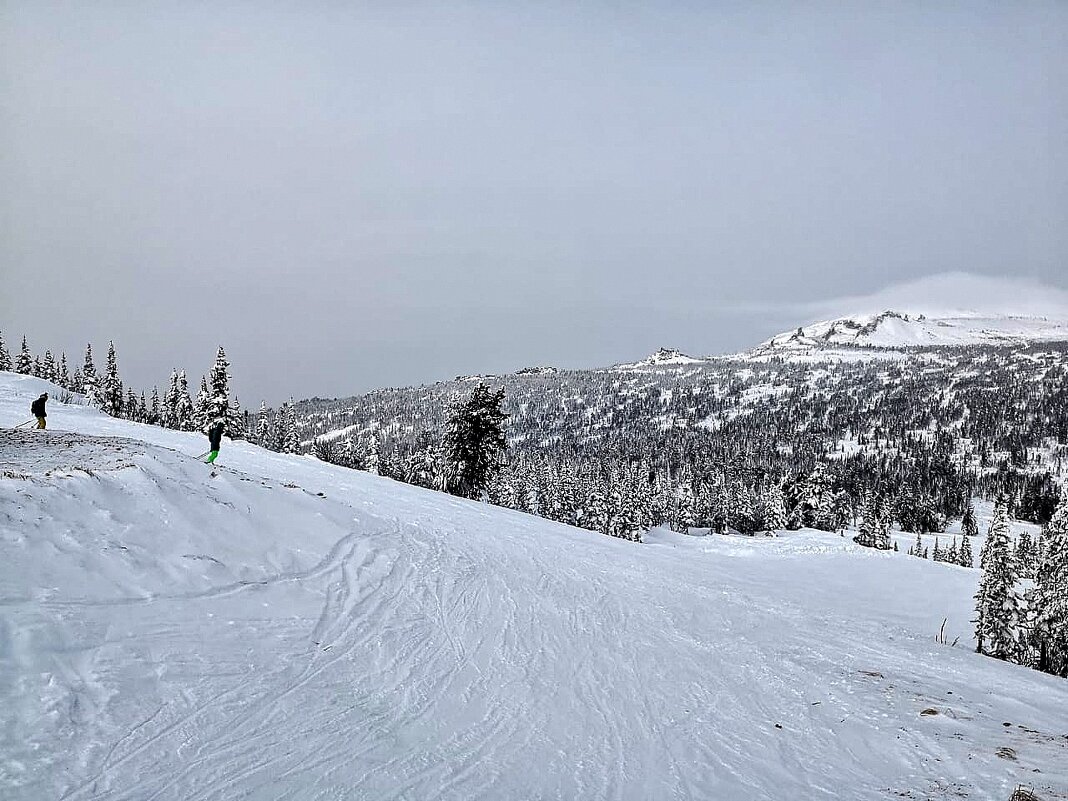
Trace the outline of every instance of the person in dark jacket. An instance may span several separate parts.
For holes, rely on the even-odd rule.
[[[47,393],[44,393],[31,404],[31,412],[37,419],[37,429],[46,429],[46,412],[45,405],[48,399]]]
[[[206,460],[209,464],[213,463],[218,455],[224,430],[224,423],[220,420],[216,420],[207,433],[209,439],[210,447],[209,454]]]

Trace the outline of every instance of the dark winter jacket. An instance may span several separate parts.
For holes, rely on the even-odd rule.
[[[46,402],[45,398],[41,397],[34,401],[31,406],[31,413],[36,417],[42,418],[46,416],[45,406]]]
[[[209,439],[211,450],[216,451],[220,449],[221,441],[224,430],[224,425],[221,423],[216,423],[208,432]]]

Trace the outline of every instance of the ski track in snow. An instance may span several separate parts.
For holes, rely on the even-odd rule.
[[[1016,783],[1033,784],[1043,798],[1068,798],[1068,682],[972,654],[969,618],[977,571],[863,550],[836,536],[806,531],[771,539],[688,537],[653,531],[643,547],[299,458],[225,442],[217,472],[192,460],[204,438],[108,419],[86,408],[50,406],[50,424],[64,432],[0,433],[0,797],[17,801],[228,801],[232,799],[745,799],[1007,798]],[[18,423],[23,399],[40,393],[41,382],[0,374],[0,426]],[[956,649],[933,642],[946,616]]]

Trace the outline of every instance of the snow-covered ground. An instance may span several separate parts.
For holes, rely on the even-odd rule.
[[[973,654],[969,620],[977,571],[855,547],[848,539],[806,530],[774,538],[688,537],[657,531],[637,545],[301,458],[225,441],[217,472],[195,460],[207,439],[106,418],[91,409],[52,403],[47,432],[0,433],[0,797],[14,801],[304,799],[1007,799],[1015,784],[1034,785],[1041,798],[1068,798],[1068,682]],[[0,429],[22,421],[44,382],[0,373]],[[944,617],[948,639],[956,648],[934,641]]]

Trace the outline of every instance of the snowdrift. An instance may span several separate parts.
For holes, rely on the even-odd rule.
[[[1053,797],[1068,787],[1068,682],[973,654],[968,621],[977,572],[855,547],[846,539],[815,532],[788,533],[779,538],[689,537],[654,531],[641,546],[301,458],[225,441],[216,471],[192,458],[205,450],[205,437],[112,420],[88,408],[52,403],[48,431],[0,433],[0,796],[6,799],[182,799],[761,799],[1006,798],[1021,781]],[[49,387],[34,379],[0,373],[0,428],[20,423],[31,398]],[[934,641],[944,616],[950,644]]]

